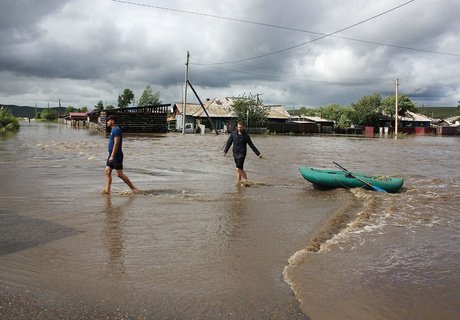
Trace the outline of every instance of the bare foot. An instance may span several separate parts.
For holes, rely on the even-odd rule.
[[[136,188],[135,189],[131,189],[131,192],[134,194],[141,194],[142,192],[142,191]]]
[[[101,194],[110,194],[110,191],[108,191],[104,189],[104,190],[101,191]]]

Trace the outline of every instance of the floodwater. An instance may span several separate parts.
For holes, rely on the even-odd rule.
[[[19,134],[0,139],[0,318],[38,319],[61,318],[214,319],[460,319],[460,232],[459,138],[420,136],[402,139],[319,136],[298,137],[253,135],[253,140],[264,156],[264,160],[248,153],[246,168],[251,183],[245,186],[236,185],[233,158],[221,154],[227,135],[128,135],[124,136],[125,172],[143,194],[131,195],[127,186],[115,176],[111,195],[102,195],[108,138],[103,134],[61,125],[23,122]],[[354,171],[405,177],[405,186],[399,194],[387,194],[359,189],[316,190],[299,175],[298,167],[304,165],[333,169],[333,160]]]

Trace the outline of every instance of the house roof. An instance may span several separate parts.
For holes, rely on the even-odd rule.
[[[421,114],[415,113],[410,111],[406,111],[404,116],[399,117],[400,120],[405,121],[427,122],[431,122],[436,121],[432,118],[428,117]]]
[[[235,116],[232,107],[234,103],[238,98],[230,97],[223,98],[216,98],[207,100],[203,105],[207,112],[211,118],[234,118]],[[285,108],[281,105],[269,105],[264,107],[268,112],[268,119],[289,119],[289,114]],[[200,104],[191,104],[187,103],[186,108],[186,115],[195,117],[202,118],[206,117],[206,114]],[[183,107],[183,103],[175,103],[178,113],[181,114]]]
[[[72,116],[87,116],[87,113],[85,112],[70,112],[69,115]]]
[[[271,119],[286,119],[286,120],[290,118],[290,115],[284,106],[280,105],[268,105],[270,106],[265,106],[266,109],[268,109],[268,118]]]
[[[443,120],[446,121],[448,123],[453,124],[457,121],[460,121],[460,116],[457,115],[457,116],[450,117]]]
[[[88,114],[84,112],[70,112],[66,117],[66,119],[73,120],[86,120],[88,116]]]
[[[334,122],[334,121],[321,118],[322,117],[301,115],[302,116],[295,116],[291,117],[291,121],[302,122],[313,122],[318,123],[325,122],[329,123]]]

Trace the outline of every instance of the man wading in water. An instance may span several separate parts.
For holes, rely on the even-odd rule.
[[[115,115],[110,115],[107,119],[107,125],[111,128],[111,132],[109,140],[108,147],[109,155],[107,159],[105,172],[106,174],[106,185],[103,193],[108,194],[110,193],[110,191],[112,180],[112,170],[115,169],[117,176],[125,182],[129,187],[134,194],[140,191],[135,187],[127,176],[123,172],[123,163],[122,140],[122,132],[121,128],[117,126],[117,119]]]
[[[232,131],[229,137],[225,146],[224,153],[226,155],[231,145],[233,144],[233,155],[236,165],[236,169],[237,183],[241,182],[242,179],[247,180],[247,175],[244,169],[244,163],[247,152],[247,145],[249,145],[256,155],[262,160],[262,155],[253,143],[248,133],[244,129],[244,124],[241,120],[237,124],[237,130]]]

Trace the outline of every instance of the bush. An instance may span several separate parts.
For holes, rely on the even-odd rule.
[[[57,119],[58,118],[58,114],[57,114],[56,110],[52,109],[44,109],[40,114],[40,118],[44,120],[51,121],[53,121]]]
[[[9,109],[2,107],[0,109],[0,130],[1,132],[10,131],[17,131],[19,128],[19,122],[18,118],[14,117]]]

